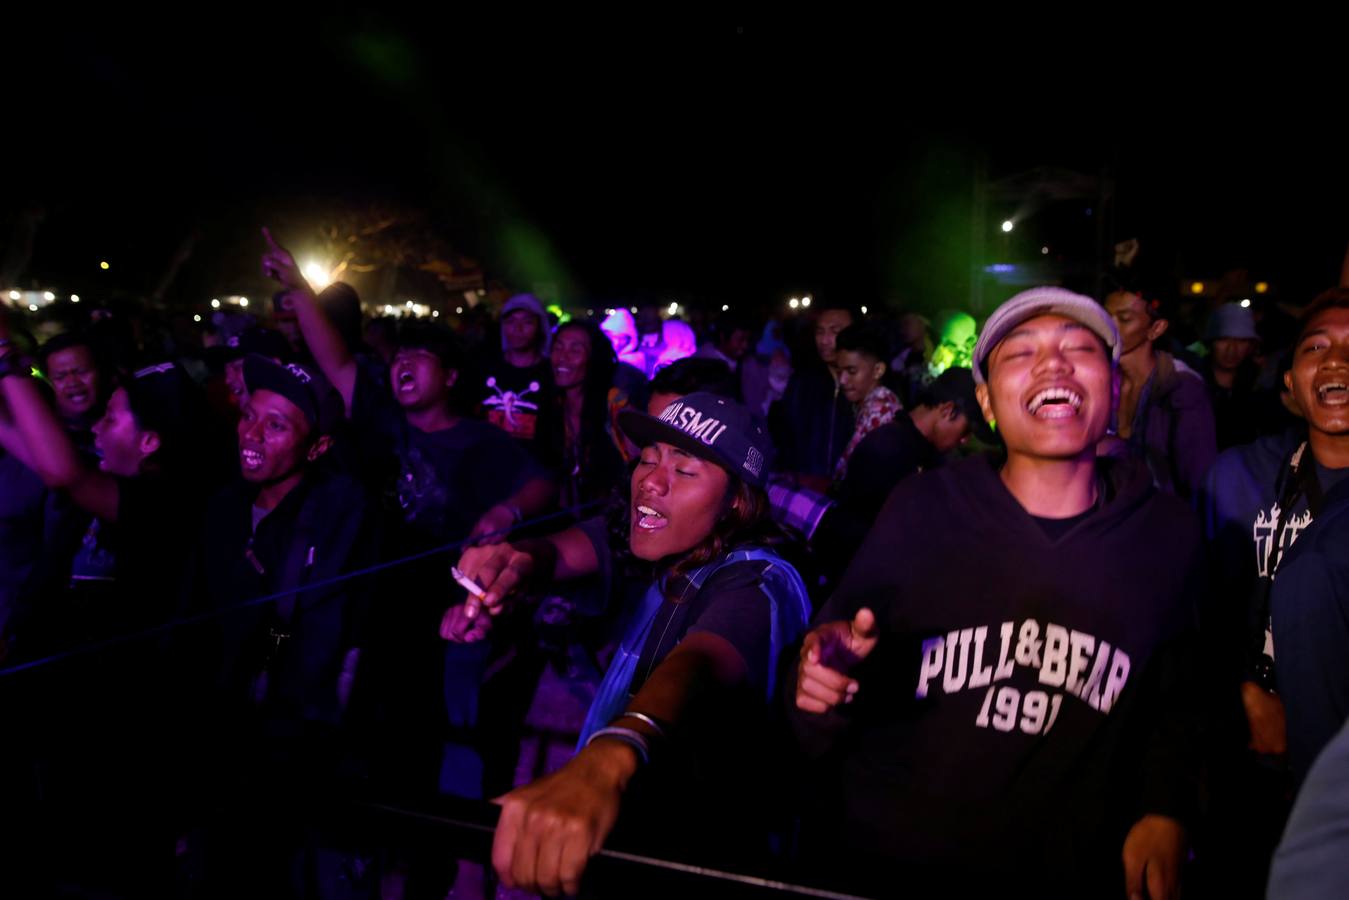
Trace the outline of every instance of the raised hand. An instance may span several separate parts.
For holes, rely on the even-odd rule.
[[[808,633],[803,643],[798,670],[796,704],[801,710],[814,713],[825,713],[842,704],[850,703],[859,689],[859,683],[848,673],[874,650],[878,639],[878,630],[875,616],[869,608],[861,608],[851,621],[837,621],[821,624]]]
[[[268,227],[263,226],[262,233],[267,245],[262,257],[262,266],[264,274],[289,289],[302,291],[312,294],[312,289],[305,278],[291,253],[275,241]]]

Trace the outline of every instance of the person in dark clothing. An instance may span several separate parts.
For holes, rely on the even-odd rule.
[[[1156,492],[1145,469],[1133,461],[1096,460],[1095,447],[1110,422],[1119,334],[1096,301],[1058,288],[1035,288],[1012,297],[992,314],[974,351],[982,414],[997,424],[1008,449],[1004,462],[983,456],[907,479],[897,487],[803,645],[789,711],[802,748],[820,763],[819,790],[802,841],[807,858],[836,872],[842,857],[872,891],[901,866],[908,884],[967,893],[1022,893],[1030,871],[1039,895],[1098,896],[1116,892],[1174,898],[1196,789],[1189,739],[1195,697],[1184,650],[1202,577],[1198,533],[1181,502]]]
[[[1120,401],[1117,416],[1117,432],[1133,453],[1146,461],[1160,490],[1185,498],[1192,497],[1216,455],[1213,416],[1202,377],[1172,355],[1153,346],[1166,332],[1170,322],[1159,299],[1145,297],[1133,290],[1117,290],[1106,297],[1105,306],[1115,320],[1122,340]]]
[[[551,325],[542,304],[530,294],[521,294],[508,299],[500,314],[501,346],[499,353],[489,352],[476,377],[478,382],[472,386],[482,417],[515,438],[549,469],[559,466],[558,447],[550,445],[545,435],[555,434],[555,407],[556,389],[550,364]]]
[[[30,374],[29,362],[12,354],[6,317],[0,311],[0,390],[28,454],[24,460],[50,490],[63,492],[93,520],[70,566],[69,588],[44,606],[43,618],[55,626],[40,638],[59,650],[128,633],[167,620],[174,608],[188,545],[202,509],[198,496],[216,482],[203,462],[200,393],[178,366],[168,363],[142,368],[111,394],[103,416],[93,427],[97,466],[87,462]],[[40,738],[45,821],[38,823],[53,847],[81,847],[87,850],[59,872],[91,887],[122,890],[153,884],[155,846],[165,822],[154,815],[163,799],[162,678],[155,649],[143,642],[109,652],[86,652],[44,677],[39,718],[30,728]]]
[[[895,485],[910,475],[940,466],[944,456],[965,443],[976,429],[986,442],[993,439],[978,406],[971,370],[953,366],[921,390],[913,412],[899,411],[891,423],[878,427],[859,443],[849,462],[847,475],[831,489],[832,506],[818,525],[812,545],[826,560],[825,568],[835,577],[843,572],[852,555],[862,543]]]
[[[795,474],[809,480],[812,487],[824,491],[854,429],[853,406],[842,393],[838,380],[836,340],[839,333],[860,319],[847,307],[825,305],[819,309],[814,329],[815,358],[802,360],[795,370],[781,399],[772,405],[769,412],[769,429],[779,453],[777,465],[778,472]]]
[[[1261,433],[1262,409],[1270,400],[1256,388],[1260,370],[1254,359],[1260,344],[1253,317],[1249,310],[1235,303],[1227,303],[1215,310],[1210,318],[1207,330],[1208,353],[1203,372],[1214,414],[1217,447],[1219,451],[1254,441]]]
[[[572,321],[560,326],[553,336],[550,359],[559,408],[552,419],[562,425],[562,433],[556,436],[562,449],[562,485],[560,505],[568,507],[606,497],[626,474],[610,420],[610,399],[617,362],[612,346],[598,326],[586,321]]]
[[[1349,563],[1349,289],[1338,289],[1322,295],[1306,310],[1286,381],[1307,421],[1307,441],[1293,466],[1291,480],[1300,485],[1311,520],[1294,536],[1296,543],[1283,549],[1269,597],[1268,607],[1277,693],[1286,706],[1289,762],[1294,778],[1302,779],[1317,754],[1349,716],[1349,664],[1348,659]]]
[[[342,396],[363,463],[377,490],[388,495],[396,523],[389,528],[388,545],[401,556],[467,540],[502,539],[522,521],[551,507],[557,488],[526,450],[493,424],[457,415],[450,397],[462,366],[455,342],[444,327],[415,322],[399,330],[397,350],[389,369],[390,389],[383,388],[357,365],[331,324],[315,306],[313,294],[291,256],[266,234],[269,244],[262,266],[289,290],[306,342],[322,371]],[[442,557],[400,567],[389,592],[399,600],[380,610],[369,650],[370,672],[383,703],[389,754],[376,765],[381,775],[406,790],[426,790],[429,783],[448,793],[474,798],[482,796],[486,763],[501,764],[497,754],[482,754],[478,720],[478,693],[495,649],[491,644],[445,646],[436,633],[448,601],[462,595]]]
[[[1285,707],[1284,682],[1291,678],[1305,685],[1331,684],[1320,667],[1337,631],[1325,627],[1335,602],[1317,551],[1308,549],[1306,567],[1284,568],[1323,510],[1323,499],[1343,485],[1346,461],[1336,456],[1336,392],[1318,390],[1343,381],[1331,328],[1297,347],[1285,380],[1299,405],[1308,411],[1305,426],[1224,451],[1208,473],[1198,499],[1209,549],[1211,577],[1211,609],[1205,614],[1206,645],[1220,694],[1212,730],[1212,808],[1208,817],[1214,851],[1233,863],[1220,867],[1213,889],[1257,897],[1291,804],[1295,780],[1289,766],[1290,727]],[[1281,653],[1273,621],[1278,620],[1295,649]],[[1314,706],[1334,709],[1322,687],[1313,687],[1307,696],[1320,698]],[[1299,730],[1300,757],[1305,772],[1308,731]],[[1336,291],[1316,300],[1328,305],[1327,315],[1334,320]]]
[[[0,403],[0,447],[6,448],[0,455],[0,663],[11,654],[21,654],[19,633],[42,593],[61,589],[81,535],[89,525],[89,514],[72,503],[62,492],[49,490],[35,471],[23,461],[28,457],[27,445],[7,416],[7,407]],[[44,342],[37,356],[37,365],[51,387],[51,401],[70,439],[86,463],[95,466],[92,426],[101,418],[109,389],[109,379],[86,338],[78,333],[63,333]]]
[[[203,680],[213,698],[196,730],[191,772],[224,811],[208,824],[207,877],[213,888],[242,893],[288,889],[293,896],[305,895],[306,887],[293,871],[307,869],[326,886],[337,879],[337,855],[324,852],[323,841],[300,824],[303,805],[355,760],[354,745],[344,727],[376,593],[369,579],[355,579],[319,589],[306,588],[372,565],[380,556],[374,511],[357,481],[326,466],[334,434],[343,421],[342,399],[314,367],[284,365],[254,354],[243,360],[247,391],[238,426],[238,456],[242,479],[210,500],[195,573],[184,601],[188,615],[241,607],[209,621],[209,636],[191,657],[206,671]],[[264,799],[268,810],[265,826],[256,819]],[[264,605],[246,605],[247,601],[279,595]],[[200,709],[199,703],[183,702],[183,710]]]
[[[763,733],[764,710],[774,690],[777,653],[804,627],[809,601],[796,571],[766,546],[767,503],[762,490],[772,447],[743,407],[717,395],[694,393],[668,405],[658,418],[629,411],[622,416],[623,429],[644,448],[632,481],[633,502],[628,511],[630,549],[635,556],[655,565],[655,581],[630,614],[623,641],[590,708],[578,755],[560,771],[506,796],[494,843],[493,863],[504,884],[547,893],[576,893],[587,859],[599,850],[622,811],[643,810],[664,839],[661,845],[705,843],[729,853],[744,847],[756,834],[744,824],[765,811],[753,777],[772,767],[760,753],[740,753]],[[518,547],[477,548],[460,561],[465,572],[483,584],[487,612],[498,614],[504,597],[525,585],[612,567],[608,541],[577,528],[565,541]],[[463,615],[457,640],[490,625],[488,615]],[[742,799],[735,807],[748,815],[709,813],[731,793]]]

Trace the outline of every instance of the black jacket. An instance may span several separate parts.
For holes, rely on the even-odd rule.
[[[378,558],[377,526],[361,486],[344,474],[311,473],[260,521],[255,534],[252,527],[252,506],[256,490],[241,482],[217,494],[208,505],[207,524],[187,602],[188,610],[201,611],[242,607],[212,620],[205,635],[207,657],[197,663],[208,672],[227,713],[239,713],[255,706],[268,721],[335,723],[343,717],[337,694],[338,676],[348,649],[363,647],[374,589],[369,577],[298,592],[263,604],[243,605],[247,601],[322,582],[373,564]],[[259,673],[268,671],[266,699],[258,706],[253,695]],[[278,642],[272,633],[288,635]]]
[[[844,396],[826,367],[818,362],[795,371],[782,398],[773,404],[769,413],[769,428],[777,453],[775,470],[832,477],[835,466],[853,432],[854,420],[852,406]]]
[[[803,713],[787,701],[802,748],[820,761],[820,801],[813,806],[806,848],[826,857],[844,851],[883,870],[907,862],[916,874],[954,865],[960,877],[1024,892],[1028,872],[1050,893],[1092,884],[1092,895],[1122,886],[1119,856],[1128,827],[1149,811],[1187,819],[1194,803],[1192,742],[1194,687],[1185,670],[1194,661],[1188,647],[1202,576],[1199,535],[1193,515],[1178,500],[1156,493],[1143,466],[1102,460],[1103,502],[1055,541],[1002,484],[994,459],[977,457],[905,480],[894,491],[818,621],[848,620],[864,605],[875,611],[881,635],[876,649],[855,673],[861,687],[855,702],[825,716]]]

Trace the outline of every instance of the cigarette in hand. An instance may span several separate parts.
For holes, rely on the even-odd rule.
[[[465,616],[470,619],[476,618],[481,608],[481,602],[486,596],[486,592],[475,582],[456,567],[452,566],[451,573],[453,577],[469,594],[465,607]]]

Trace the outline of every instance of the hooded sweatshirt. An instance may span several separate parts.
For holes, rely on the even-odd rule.
[[[861,686],[855,701],[823,716],[804,713],[787,700],[796,732],[806,753],[820,760],[820,798],[808,820],[805,851],[827,859],[842,851],[876,874],[906,863],[917,879],[938,876],[957,895],[988,886],[1019,895],[1033,883],[1042,895],[1091,887],[1090,896],[1122,885],[1121,850],[1128,828],[1145,812],[1188,818],[1193,798],[1190,728],[1196,691],[1186,675],[1192,604],[1201,588],[1200,541],[1193,515],[1178,500],[1156,493],[1147,470],[1135,462],[1100,461],[1101,499],[1084,515],[1055,523],[1031,517],[1004,485],[991,457],[977,457],[900,482],[817,621],[849,620],[864,605],[876,614],[880,637],[874,651],[852,672]]]

